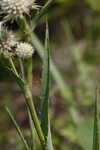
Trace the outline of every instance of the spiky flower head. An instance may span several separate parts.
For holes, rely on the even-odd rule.
[[[14,33],[9,31],[9,33],[6,29],[5,31],[3,27],[2,30],[2,31],[0,35],[0,56],[2,54],[5,58],[6,56],[6,58],[11,56],[14,55],[14,51],[16,46],[18,42]]]
[[[24,42],[19,42],[21,43],[18,43],[15,51],[17,56],[20,58],[26,59],[30,57],[31,57],[34,52],[34,51],[33,47],[29,44]]]
[[[37,5],[35,4],[35,0],[0,0],[1,15],[2,14],[6,15],[4,18],[4,20],[15,19],[23,17],[23,14],[28,14],[29,15],[30,8],[31,9],[37,9]]]

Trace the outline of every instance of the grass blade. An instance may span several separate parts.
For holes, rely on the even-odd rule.
[[[99,150],[99,134],[98,121],[98,100],[97,93],[98,95],[97,90],[96,88],[95,99],[95,104],[94,117],[94,125],[93,138],[93,150]]]
[[[46,140],[47,140],[48,132],[48,105],[49,101],[48,103],[49,99],[49,87],[50,73],[49,58],[49,37],[48,26],[46,23],[46,30],[45,45],[45,49],[43,63],[43,69],[42,80],[42,84],[41,99],[42,104],[41,113],[41,126]]]
[[[53,77],[59,88],[61,95],[66,99],[70,101],[72,96],[72,94],[69,87],[67,85],[65,81],[62,76],[62,75],[56,66],[51,58],[50,59],[50,70]],[[42,59],[43,61],[44,57],[43,59],[44,51],[44,47],[41,42],[35,34],[36,33],[32,33],[32,44],[36,49],[38,53]]]
[[[32,29],[34,30],[37,25],[39,22],[42,16],[44,16],[47,12],[47,11],[51,4],[53,0],[48,0],[46,4],[40,9],[40,12],[36,15],[32,21]]]
[[[53,150],[53,146],[51,134],[50,121],[49,119],[48,124],[48,135],[47,144],[48,150]]]
[[[6,111],[8,114],[15,127],[20,138],[23,144],[26,149],[26,150],[30,150],[29,146],[28,145],[26,140],[25,139],[19,126],[15,120],[11,112],[8,107],[5,107]]]

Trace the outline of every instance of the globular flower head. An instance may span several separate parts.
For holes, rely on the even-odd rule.
[[[18,57],[21,58],[26,59],[30,57],[31,57],[34,52],[34,51],[33,47],[29,44],[24,42],[19,42],[17,45],[15,52]]]
[[[6,29],[5,31],[3,27],[2,30],[2,32],[0,34],[0,55],[2,55],[7,58],[7,57],[11,57],[10,56],[14,55],[14,51],[16,46],[18,42],[14,33],[9,31],[9,33]]]
[[[23,17],[23,14],[29,14],[30,9],[37,9],[37,5],[35,4],[35,0],[0,0],[1,15],[2,14],[7,15],[3,18],[6,20],[19,18]]]

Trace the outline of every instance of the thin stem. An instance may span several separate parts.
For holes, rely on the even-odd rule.
[[[31,58],[27,60],[27,64],[26,69],[27,73],[26,78],[27,82],[30,87],[30,90],[32,90],[32,58]],[[34,144],[35,146],[34,138],[35,140],[34,131],[34,126],[31,116],[29,109],[30,108],[27,108],[29,119],[30,128],[32,140],[32,150],[34,150]],[[23,64],[22,59],[19,58],[19,62],[21,70],[23,80],[25,81],[25,77],[24,68]]]
[[[28,107],[28,110],[31,115],[32,120],[34,123],[35,128],[37,132],[38,136],[40,140],[40,142],[44,150],[46,150],[45,141],[43,133],[41,128],[40,123],[39,121],[36,113],[34,104],[32,99],[32,95],[30,91],[30,88],[29,87],[25,87],[24,91],[24,95],[26,100],[26,103]],[[16,69],[14,64],[11,57],[10,59],[9,59],[9,60],[12,67],[17,77],[19,77],[19,76]]]
[[[32,144],[32,150],[34,150],[34,144],[35,146],[34,137],[34,126],[31,116],[29,109],[27,109],[29,118],[30,130],[31,130]],[[31,63],[31,61],[28,62],[30,62],[27,66],[26,68],[27,72],[27,76],[26,77],[28,81],[27,81],[30,86],[31,90],[32,88],[32,70],[31,72],[32,68],[32,65],[30,65]],[[19,62],[22,76],[22,77],[25,82],[25,76],[23,63],[21,58],[19,58]]]
[[[28,110],[29,121],[31,133],[32,141],[32,150],[35,150],[35,130],[33,122],[29,109]]]
[[[42,146],[44,150],[46,149],[44,136],[41,128],[40,123],[37,116],[33,102],[31,93],[29,87],[26,86],[25,89],[24,93],[25,95],[26,103],[29,109],[32,119],[34,123],[35,128],[37,132],[39,138]]]
[[[33,78],[32,71],[32,58],[29,58],[27,61],[26,70],[27,74],[26,75],[26,79],[32,93],[32,76]],[[34,131],[34,126],[33,122],[30,111],[29,112],[29,107],[28,110],[29,122],[31,131],[32,143],[32,150],[34,150],[34,144],[35,146],[34,138],[35,140]]]
[[[21,72],[21,74],[24,81],[25,79],[24,67],[23,62],[21,58],[18,58],[20,66]]]
[[[26,79],[31,91],[32,91],[32,77],[33,79],[32,70],[32,57],[28,59],[26,63],[27,63],[26,66]]]
[[[21,138],[21,142],[22,140],[24,147],[25,145],[26,150],[30,150],[29,146],[28,146],[27,142],[24,137],[20,128],[14,118],[8,107],[5,107],[6,110],[8,114],[11,119],[11,120],[15,126],[19,136]]]
[[[10,56],[9,61],[13,70],[17,76],[19,76],[14,64],[14,63],[11,57]]]
[[[30,89],[32,89],[32,58],[28,60],[27,75],[27,83],[29,84],[29,88],[26,87],[25,89],[25,93],[24,93],[25,95],[26,103],[30,112],[32,119],[34,123],[35,128],[39,138],[41,144],[43,149],[45,150],[47,149],[44,136],[42,129],[40,125],[40,124],[35,108],[32,98],[32,92],[31,94]],[[19,19],[18,23],[20,27],[21,33],[22,31],[22,36],[26,42],[28,42],[32,44],[33,46],[32,39],[32,32],[30,31],[30,27],[27,22],[25,18],[24,18],[20,20]]]

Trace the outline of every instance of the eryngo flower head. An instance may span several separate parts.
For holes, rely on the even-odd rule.
[[[15,46],[16,46],[18,42],[17,41],[16,37],[14,33],[9,31],[9,33],[6,29],[5,31],[3,27],[2,30],[0,37],[0,56],[2,54],[5,58],[6,56],[6,58],[11,56],[14,55]]]
[[[35,0],[0,0],[1,15],[2,14],[6,15],[4,18],[4,20],[15,19],[23,17],[23,14],[29,14],[30,9],[37,9],[37,5],[35,4]]]
[[[26,59],[30,57],[31,57],[34,52],[34,51],[33,47],[29,44],[24,42],[19,42],[16,47],[16,48],[15,52],[18,57],[21,58]]]

